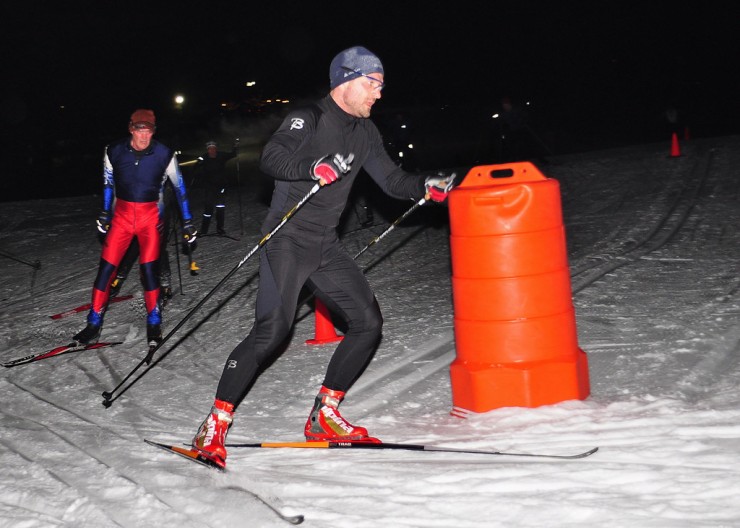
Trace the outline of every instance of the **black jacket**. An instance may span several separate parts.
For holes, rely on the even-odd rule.
[[[316,182],[312,179],[311,167],[314,162],[324,156],[338,153],[344,156],[354,153],[351,171],[339,180],[323,188],[306,203],[295,215],[294,219],[302,223],[314,224],[323,228],[337,226],[348,199],[353,184],[361,169],[365,170],[387,195],[400,199],[420,199],[424,194],[424,176],[408,173],[394,163],[385,150],[380,133],[374,123],[368,119],[353,117],[340,109],[329,95],[314,104],[291,112],[285,119],[263,149],[261,160],[261,169],[276,180],[270,209],[263,227],[270,229],[302,198],[307,194]]]

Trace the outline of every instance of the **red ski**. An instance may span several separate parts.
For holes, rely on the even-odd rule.
[[[144,441],[148,444],[173,453],[192,461],[213,469],[220,471],[225,471],[225,464],[223,465],[216,460],[208,457],[199,451],[191,448],[168,444],[161,443],[145,439]]]
[[[50,318],[55,320],[59,319],[82,312],[87,311],[92,307],[91,303],[88,303],[77,307],[57,314],[51,315]],[[109,304],[115,303],[132,299],[134,295],[125,295],[123,296],[114,297],[109,300]]]
[[[84,345],[73,342],[68,345],[57,347],[47,352],[37,354],[33,354],[3,363],[2,366],[8,368],[30,363],[68,353],[89,350],[93,350],[110,347],[123,342],[100,342],[92,344]]]

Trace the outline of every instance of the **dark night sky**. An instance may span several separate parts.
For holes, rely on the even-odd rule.
[[[376,52],[385,64],[387,85],[380,108],[413,104],[495,108],[502,95],[535,100],[540,112],[567,129],[592,133],[615,125],[639,127],[655,119],[671,100],[688,110],[697,131],[736,133],[740,106],[738,62],[740,46],[730,2],[608,2],[460,1],[392,2],[300,1],[254,6],[255,2],[172,3],[95,1],[52,5],[35,1],[16,4],[0,23],[5,66],[0,94],[0,114],[6,138],[38,134],[41,126],[66,128],[70,134],[125,135],[126,118],[135,107],[146,106],[167,117],[175,92],[186,94],[188,111],[199,113],[215,112],[222,100],[248,97],[243,82],[256,79],[263,95],[299,97],[326,93],[329,61],[339,50],[361,44]]]

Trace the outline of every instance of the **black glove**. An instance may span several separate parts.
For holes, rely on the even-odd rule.
[[[350,172],[352,162],[355,154],[351,153],[346,157],[340,154],[328,155],[314,162],[311,168],[311,175],[314,180],[319,180],[322,185],[330,184],[338,180],[341,176]]]
[[[186,220],[183,225],[183,236],[185,240],[188,244],[192,246],[195,242],[198,234],[196,229],[191,220]]]
[[[437,176],[430,176],[426,178],[425,182],[426,198],[436,202],[444,202],[452,189],[456,178],[456,173],[446,174],[440,172]]]
[[[101,211],[96,221],[96,225],[99,232],[103,236],[105,236],[110,228],[111,219],[111,215],[109,211]]]

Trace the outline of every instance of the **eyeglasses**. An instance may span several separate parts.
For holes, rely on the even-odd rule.
[[[344,66],[340,67],[347,72],[351,72],[357,75],[364,77],[370,81],[372,90],[376,90],[381,91],[386,87],[384,82],[374,77],[365,74],[358,70],[352,69]]]

